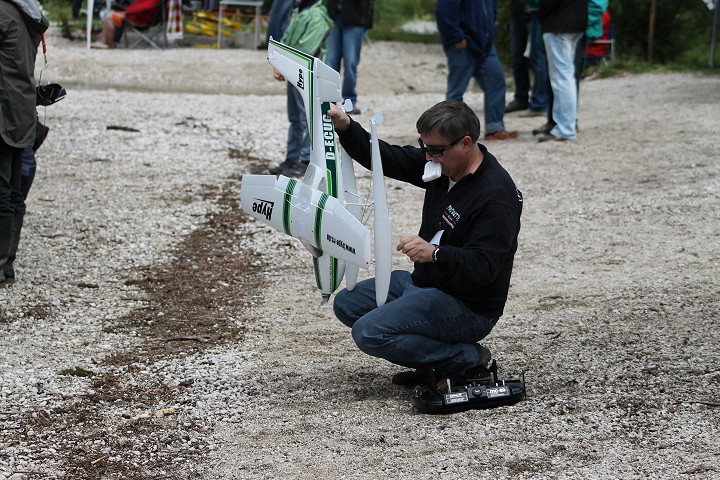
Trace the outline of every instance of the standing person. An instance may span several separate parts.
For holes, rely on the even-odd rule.
[[[519,116],[541,116],[547,111],[548,105],[547,80],[547,60],[544,48],[540,39],[540,27],[538,10],[525,6],[521,0],[511,0],[510,29],[510,43],[513,78],[515,85],[514,99],[505,106],[505,113],[527,110],[529,111]],[[529,71],[532,69],[532,91]],[[526,56],[529,48],[529,57]]]
[[[366,31],[373,27],[373,0],[328,0],[327,6],[328,12],[334,23],[328,39],[326,63],[332,68],[339,72],[342,64],[343,68],[342,98],[352,100],[353,108],[350,114],[358,114],[362,113],[357,104],[357,71],[360,60],[362,46]]]
[[[506,132],[503,119],[505,111],[505,77],[493,43],[496,31],[497,0],[444,0],[437,3],[435,11],[436,21],[448,63],[448,73],[446,99],[461,101],[471,79],[475,79],[484,92],[485,140],[506,140],[518,137],[519,131]]]
[[[428,382],[430,378],[452,378],[459,381],[483,372],[492,356],[487,348],[477,343],[489,334],[502,314],[508,293],[522,210],[522,196],[508,173],[484,145],[477,143],[481,133],[480,121],[472,109],[463,102],[445,100],[425,111],[416,122],[420,147],[390,145],[381,140],[380,149],[384,173],[389,177],[425,189],[419,233],[403,236],[395,248],[415,263],[413,272],[396,270],[392,272],[387,302],[382,307],[376,307],[374,278],[359,282],[351,292],[344,288],[334,299],[334,312],[340,321],[351,328],[354,341],[363,352],[415,370],[394,375],[393,384],[412,386]],[[329,112],[343,148],[366,169],[371,167],[371,151],[368,132],[334,105]],[[421,178],[427,161],[441,164],[442,176],[425,184]]]
[[[160,5],[156,0],[132,0],[126,10],[110,10],[105,16],[103,22],[103,30],[99,42],[93,45],[98,48],[117,48],[118,43],[122,37],[125,26],[126,19],[140,25],[149,25],[158,12]]]
[[[269,44],[270,37],[276,40],[280,39],[288,27],[293,8],[294,0],[273,0],[268,17],[268,24],[266,36],[266,45]]]
[[[49,26],[48,20],[44,17],[36,0],[0,0],[0,284],[15,279],[13,263],[17,253],[25,211],[25,204],[22,192],[22,150],[34,146],[36,133],[36,107],[37,95],[34,75],[36,56],[42,36]]]
[[[575,63],[577,47],[583,36],[588,23],[588,0],[540,0],[540,19],[548,62],[549,76],[553,94],[551,118],[547,125],[555,124],[548,133],[540,133],[539,142],[551,140],[563,141],[576,139],[578,94],[577,88]]]
[[[282,37],[281,42],[291,47],[313,56],[319,57],[328,33],[332,25],[332,21],[328,15],[325,7],[320,0],[300,0],[294,10],[288,27]],[[287,96],[287,113],[289,123],[286,158],[281,164],[269,168],[270,173],[288,176],[302,176],[306,171],[310,158],[310,141],[306,111],[301,92],[296,89],[295,85],[286,82]],[[274,70],[274,78],[279,81],[286,81],[279,71]]]

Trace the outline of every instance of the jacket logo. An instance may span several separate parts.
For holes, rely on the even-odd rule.
[[[301,69],[299,69],[299,76],[297,84],[296,84],[298,88],[304,90],[304,83],[303,70]]]
[[[442,218],[451,228],[455,228],[455,227],[460,220],[461,216],[454,208],[452,205],[448,205],[443,213]]]

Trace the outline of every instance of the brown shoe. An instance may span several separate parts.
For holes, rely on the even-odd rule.
[[[485,140],[491,141],[498,140],[505,140],[517,138],[519,135],[519,131],[515,130],[515,131],[500,130],[484,136]]]

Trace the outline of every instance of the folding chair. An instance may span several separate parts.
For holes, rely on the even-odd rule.
[[[609,26],[607,38],[595,39],[588,41],[588,45],[609,45],[609,61],[612,62],[615,60],[615,31],[614,24],[610,24]],[[600,60],[604,63],[608,63],[608,56],[607,52]]]
[[[167,44],[166,23],[167,25],[166,0],[135,0],[128,8],[125,12],[123,24],[123,44],[125,48],[135,48],[145,44],[154,48],[161,49],[166,48]],[[132,40],[128,37],[134,37]]]

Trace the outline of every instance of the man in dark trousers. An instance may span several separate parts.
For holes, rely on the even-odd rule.
[[[25,210],[21,183],[22,171],[22,151],[35,143],[37,114],[36,109],[37,95],[34,74],[36,55],[43,34],[48,28],[48,20],[44,17],[36,0],[0,0],[0,284],[15,279],[13,264],[17,252]]]
[[[539,10],[527,7],[521,0],[511,0],[510,9],[510,43],[512,70],[515,86],[514,99],[505,106],[505,113],[527,110],[522,116],[542,116],[547,111],[548,103],[547,80],[547,59],[540,35]],[[532,69],[532,82],[529,74]]]
[[[484,93],[485,141],[514,139],[519,135],[519,131],[506,131],[504,122],[506,86],[504,72],[498,58],[494,44],[494,39],[496,34],[497,0],[444,0],[437,2],[435,13],[436,21],[441,38],[448,65],[448,73],[446,99],[462,101],[470,81],[474,78]]]
[[[344,289],[335,296],[334,312],[340,321],[351,328],[353,340],[363,352],[414,370],[399,373],[393,377],[393,383],[406,386],[426,384],[433,379],[450,378],[457,382],[474,376],[486,369],[491,356],[488,348],[477,343],[489,334],[502,314],[507,298],[520,225],[522,196],[508,173],[484,145],[478,143],[481,132],[480,121],[472,109],[461,101],[442,101],[424,112],[416,122],[419,147],[393,145],[379,141],[384,175],[426,190],[418,234],[405,234],[395,247],[415,263],[413,272],[398,270],[392,272],[387,302],[379,308],[376,303],[374,278],[359,282],[352,291]],[[343,148],[363,167],[371,168],[371,149],[368,132],[334,105],[329,112]],[[440,164],[442,174],[434,180],[422,181],[427,161]]]

